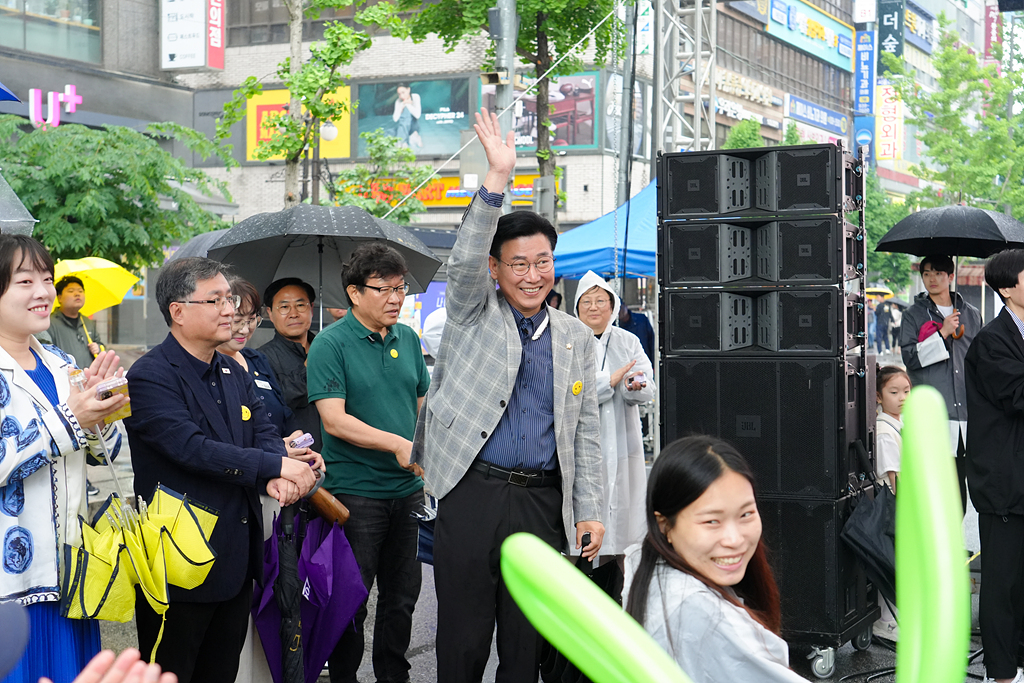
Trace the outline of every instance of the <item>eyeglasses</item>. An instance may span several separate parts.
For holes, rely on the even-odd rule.
[[[256,315],[244,316],[235,316],[232,323],[233,328],[239,329],[239,330],[248,325],[250,329],[255,329],[259,327],[262,322],[262,317],[257,314]]]
[[[502,262],[511,269],[514,274],[518,276],[525,276],[529,271],[531,266],[535,268],[538,273],[546,273],[552,270],[554,263],[554,258],[542,258],[537,261],[532,263],[524,261],[515,261],[511,263]]]
[[[185,304],[211,304],[215,306],[219,312],[223,312],[229,307],[235,310],[239,308],[241,301],[240,295],[233,295],[226,297],[216,297],[215,299],[203,300],[180,300],[175,302]]]
[[[297,313],[304,313],[310,309],[310,303],[306,301],[301,301],[293,303],[289,302],[284,302],[275,307],[274,310],[281,315],[289,315],[293,310]]]
[[[374,290],[386,298],[390,297],[392,293],[398,293],[399,295],[403,295],[407,293],[410,287],[409,283],[404,283],[401,285],[393,287],[390,286],[378,287],[366,284],[364,287]]]
[[[581,299],[578,306],[582,309],[591,308],[591,307],[599,309],[610,307],[610,301],[606,298],[603,297],[595,300],[589,299]]]

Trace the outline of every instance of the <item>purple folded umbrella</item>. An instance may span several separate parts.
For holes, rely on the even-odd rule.
[[[298,574],[302,593],[301,614],[305,683],[315,683],[331,653],[367,596],[354,555],[341,527],[336,524],[330,524],[315,516],[306,523],[300,537],[304,536],[298,560]],[[254,589],[252,613],[275,683],[282,683],[281,613],[274,597],[274,586],[278,573],[278,545],[280,541],[280,517],[274,521],[274,532],[266,542],[264,561],[265,586]]]

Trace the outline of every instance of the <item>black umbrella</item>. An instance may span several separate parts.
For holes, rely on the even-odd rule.
[[[281,534],[278,545],[278,574],[274,584],[274,596],[281,613],[280,635],[282,644],[282,683],[305,683],[302,643],[301,607],[302,599],[302,587],[298,573],[298,555],[295,534],[295,515],[297,503],[283,508],[281,512]]]
[[[370,240],[382,240],[402,254],[409,269],[406,279],[413,293],[423,292],[440,266],[441,260],[408,230],[398,225],[371,215],[358,207],[318,206],[302,204],[277,212],[259,214],[243,220],[227,231],[209,250],[208,257],[232,265],[237,274],[251,282],[261,292],[273,281],[286,277],[298,277],[307,282],[318,284],[321,307],[347,307],[348,301],[341,284],[340,269],[358,243]]]
[[[960,205],[953,205],[923,210],[912,214],[897,223],[877,244],[875,251],[905,253],[919,256],[938,255],[970,256],[984,258],[1008,248],[1024,248],[1024,224],[1010,216],[993,211]]]
[[[198,234],[182,245],[169,257],[168,262],[187,257],[206,257],[210,248],[223,236],[228,232],[227,228],[199,234]]]

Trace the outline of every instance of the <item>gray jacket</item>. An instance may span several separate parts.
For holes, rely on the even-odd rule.
[[[94,343],[102,344],[96,329],[96,324],[81,314],[73,319],[63,315],[58,308],[51,315],[50,326],[48,330],[35,336],[43,343],[49,343],[59,348],[74,358],[76,365],[82,369],[90,367],[93,357],[88,348],[87,338],[83,330],[83,326],[88,325],[89,336]]]
[[[449,259],[446,301],[447,319],[425,401],[418,418],[411,460],[423,466],[427,490],[442,499],[463,477],[503,415],[514,386],[522,355],[522,344],[511,310],[489,276],[487,257],[501,211],[475,197],[465,216]],[[603,468],[599,440],[599,425],[592,332],[577,319],[548,306],[553,361],[554,417],[558,460],[562,479],[562,514],[566,536],[575,545],[574,521],[601,521]]]
[[[966,421],[968,417],[966,394],[964,362],[969,346],[982,327],[981,317],[977,308],[966,302],[958,292],[952,293],[953,306],[960,311],[960,321],[966,330],[960,339],[949,338],[944,341],[949,354],[949,359],[923,367],[918,358],[918,336],[922,326],[930,320],[941,326],[944,317],[926,291],[916,297],[914,303],[902,316],[900,339],[903,360],[913,386],[928,385],[938,390],[946,401],[949,420]]]

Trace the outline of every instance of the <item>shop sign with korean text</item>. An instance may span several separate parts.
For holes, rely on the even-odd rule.
[[[844,138],[849,135],[850,124],[849,117],[843,114],[792,95],[787,95],[785,114],[788,117],[822,129]]]
[[[897,57],[903,57],[904,41],[904,23],[905,5],[904,0],[879,0],[878,9],[878,62],[877,73],[881,75],[887,71],[882,59],[882,55],[887,53]]]
[[[829,63],[848,72],[853,72],[853,45],[854,31],[852,26],[841,21],[803,0],[772,0],[767,32],[777,38],[821,60]]]
[[[874,54],[876,33],[872,31],[859,31],[856,35],[856,61],[854,103],[853,109],[855,114],[873,114],[874,103],[873,99],[875,87],[875,58]]]

